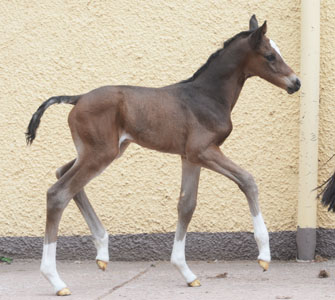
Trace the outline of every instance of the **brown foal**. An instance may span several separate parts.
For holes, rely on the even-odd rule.
[[[57,170],[58,181],[47,191],[47,217],[41,271],[53,286],[58,295],[69,295],[70,291],[58,275],[56,268],[56,242],[59,223],[63,212],[69,201],[73,198],[87,222],[92,233],[97,252],[96,260],[99,267],[104,271],[109,260],[108,247],[108,235],[91,206],[83,188],[92,179],[99,174],[115,159],[121,156],[129,144],[133,142],[150,149],[180,155],[182,162],[182,177],[180,197],[178,205],[178,221],[171,258],[171,262],[177,267],[189,286],[200,286],[200,282],[187,265],[185,259],[185,240],[187,228],[195,209],[200,171],[202,167],[215,171],[234,181],[246,196],[254,224],[254,234],[259,250],[258,262],[266,271],[270,260],[269,237],[258,204],[258,190],[252,175],[238,166],[223,154],[219,148],[232,131],[231,113],[246,79],[252,76],[258,76],[285,90],[290,94],[300,89],[300,81],[290,67],[285,64],[275,43],[265,36],[267,29],[266,21],[260,28],[254,15],[249,21],[249,30],[241,32],[224,43],[224,47],[211,55],[207,62],[190,78],[181,82],[161,88],[150,88],[130,86],[105,86],[79,96],[65,96],[53,97],[43,103],[33,115],[26,134],[28,145],[33,142],[42,115],[49,106],[56,103],[66,103],[75,105],[69,115],[68,122],[77,152],[77,158]]]

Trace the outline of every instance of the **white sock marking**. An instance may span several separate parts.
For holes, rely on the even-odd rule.
[[[254,236],[259,250],[259,254],[258,259],[268,262],[270,262],[271,258],[270,252],[269,241],[269,237],[268,232],[262,217],[261,213],[260,212],[257,216],[253,217],[254,232]]]
[[[176,266],[176,267],[187,281],[187,283],[191,283],[192,282],[197,278],[195,274],[191,271],[186,263],[185,256],[185,236],[184,239],[180,241],[177,241],[175,237],[174,241],[173,248],[171,256],[171,263]]]
[[[280,51],[278,47],[274,41],[270,39],[270,43],[272,47],[276,50],[277,53],[281,56],[281,55]]]
[[[43,252],[41,265],[40,269],[42,273],[45,277],[51,284],[54,288],[56,293],[57,292],[66,287],[66,285],[60,278],[56,269],[56,244],[58,243],[54,242],[56,243],[44,244],[43,247]]]
[[[93,240],[96,248],[97,249],[97,253],[96,260],[100,260],[106,262],[110,261],[109,260],[108,240],[108,234],[106,231],[105,234],[103,238],[101,239],[95,239]]]

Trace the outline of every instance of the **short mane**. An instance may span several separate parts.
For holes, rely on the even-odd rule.
[[[231,44],[236,40],[242,37],[246,37],[250,35],[253,31],[249,31],[251,30],[247,31],[243,31],[237,34],[231,38],[224,42],[223,46],[224,47],[219,49],[210,56],[205,64],[203,65],[189,78],[180,82],[181,83],[186,83],[194,81],[201,73],[207,69],[209,65],[214,59],[218,57],[221,52],[223,51]]]

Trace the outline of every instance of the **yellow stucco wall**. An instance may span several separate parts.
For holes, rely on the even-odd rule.
[[[213,1],[136,1],[132,0],[114,1],[5,1],[0,2],[0,55],[1,59],[0,154],[0,236],[43,236],[45,223],[45,192],[55,181],[54,170],[75,157],[75,151],[67,125],[67,116],[72,106],[60,105],[51,106],[43,116],[37,137],[32,147],[26,147],[24,133],[32,114],[42,102],[51,96],[65,94],[80,94],[105,84],[125,84],[147,86],[162,86],[190,77],[224,41],[240,31],[247,29],[250,16],[255,12],[260,22],[268,19],[268,36],[275,40],[288,64],[299,74],[300,50],[300,1],[285,0],[281,1]],[[259,187],[261,208],[269,231],[296,230],[299,138],[299,93],[291,96],[266,82],[252,77],[246,84],[233,113],[234,130],[222,148],[226,155],[253,174]],[[87,188],[88,196],[110,234],[175,231],[176,209],[181,177],[179,157],[155,152],[131,145],[121,159],[115,162],[100,176],[92,181]],[[252,225],[245,197],[234,184],[222,176],[203,170],[201,176],[197,209],[189,229],[191,231],[252,231]],[[321,123],[320,162],[324,162],[334,153],[333,132],[334,111],[332,105],[334,66],[334,4],[331,0],[322,2],[322,28]],[[88,230],[76,206],[72,202],[64,213],[60,227],[60,235],[88,234]],[[331,227],[335,225],[335,216],[331,216],[320,209],[320,226]],[[320,177],[325,178],[332,169],[331,164],[320,171]]]
[[[320,26],[321,34],[320,52],[321,57],[320,62],[320,109],[319,132],[320,136],[319,141],[319,184],[321,184],[334,172],[335,166],[335,156],[327,163],[327,162],[335,153],[335,105],[334,97],[335,93],[335,56],[334,52],[335,42],[334,38],[335,24],[335,2],[330,0],[325,1],[321,1],[321,22]],[[329,212],[319,204],[318,211],[318,224],[320,227],[331,228],[335,228],[335,214]]]

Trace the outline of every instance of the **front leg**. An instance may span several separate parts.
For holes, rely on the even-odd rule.
[[[269,235],[262,216],[261,212],[259,210],[259,213],[255,216],[253,216],[254,235],[259,251],[258,262],[263,269],[264,271],[268,271],[269,263],[271,260],[269,241]]]
[[[200,283],[196,276],[189,268],[185,259],[185,243],[187,227],[191,219],[196,206],[197,195],[200,172],[200,166],[195,165],[184,159],[182,159],[182,180],[179,203],[178,204],[178,222],[171,257],[171,263],[176,266],[176,267],[185,279],[188,285],[192,287],[200,286]]]
[[[251,174],[241,168],[224,155],[217,146],[210,146],[200,154],[194,157],[194,162],[199,163],[203,166],[219,173],[234,181],[245,195],[248,201],[249,208],[253,219],[254,231],[254,235],[259,251],[258,262],[265,272],[266,271],[271,260],[269,242],[269,237],[258,203],[258,188]]]

